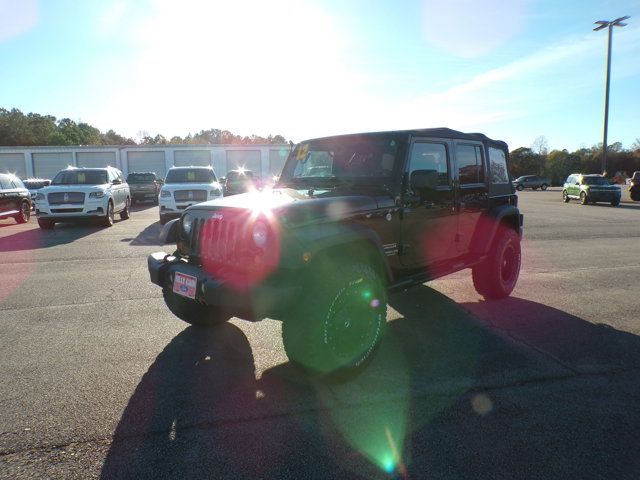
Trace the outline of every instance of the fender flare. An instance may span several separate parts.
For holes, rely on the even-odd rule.
[[[521,238],[523,234],[523,217],[518,208],[512,205],[502,205],[492,209],[487,213],[482,215],[477,223],[472,242],[472,253],[477,254],[486,255],[490,250],[500,225],[505,224],[514,229]]]

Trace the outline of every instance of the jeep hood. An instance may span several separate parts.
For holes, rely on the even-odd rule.
[[[301,224],[318,221],[325,219],[334,221],[364,212],[369,212],[378,208],[378,203],[373,196],[363,195],[347,195],[323,191],[314,196],[309,196],[301,191],[285,188],[252,192],[240,194],[204,202],[193,206],[189,210],[207,210],[216,211],[228,209],[238,209],[265,212],[269,211],[288,224]]]

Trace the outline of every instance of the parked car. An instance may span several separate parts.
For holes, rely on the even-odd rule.
[[[158,197],[163,181],[153,172],[133,172],[128,174],[127,179],[131,194],[132,204],[138,201],[152,201],[156,204],[158,204]]]
[[[0,174],[0,219],[12,217],[19,223],[25,223],[29,221],[31,212],[31,197],[29,191],[18,177],[10,174]]]
[[[583,205],[590,203],[603,202],[607,202],[614,206],[619,206],[621,198],[621,189],[616,185],[612,185],[604,176],[597,174],[570,174],[566,180],[563,187],[562,197],[564,202],[567,203],[572,199],[579,199]]]
[[[640,171],[635,171],[632,176],[630,180],[629,187],[629,193],[631,200],[636,201],[640,201]]]
[[[121,171],[113,167],[97,168],[79,168],[71,167],[59,172],[53,179],[50,185],[39,190],[36,196],[36,214],[40,228],[45,229],[52,229],[57,222],[75,222],[80,220],[93,219],[99,220],[103,226],[113,226],[115,213],[119,213],[121,220],[129,219],[130,215],[131,196],[129,187]]]
[[[539,188],[542,190],[546,190],[549,185],[551,184],[550,180],[541,177],[536,175],[527,175],[516,178],[513,182],[513,185],[519,192],[526,188],[531,188],[532,190],[536,190]]]
[[[233,195],[246,192],[256,188],[256,179],[253,171],[244,169],[230,170],[227,174],[224,185],[224,192],[225,196]]]
[[[51,181],[50,179],[29,178],[24,180],[23,179],[23,183],[30,193],[32,201],[32,208],[36,209],[35,208],[35,198],[39,190],[44,187],[50,185]]]
[[[191,166],[187,167],[173,167],[169,169],[160,192],[159,201],[160,205],[159,220],[162,225],[171,219],[178,218],[185,209],[198,203],[223,197],[222,186],[218,182],[212,167]]]
[[[290,153],[275,189],[246,193],[191,206],[164,227],[161,236],[165,243],[176,243],[175,253],[155,252],[147,258],[151,281],[161,287],[167,307],[186,323],[207,327],[223,322],[232,316],[250,319],[272,318],[282,320],[283,345],[290,360],[322,375],[357,371],[371,356],[385,329],[388,293],[471,267],[474,288],[487,299],[507,297],[514,289],[520,272],[523,220],[509,176],[507,144],[479,134],[466,134],[446,128],[334,136],[302,142]]]

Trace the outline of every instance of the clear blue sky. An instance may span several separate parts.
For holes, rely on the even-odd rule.
[[[545,136],[550,148],[574,149],[602,142],[606,31],[592,32],[593,21],[631,15],[627,27],[614,29],[609,142],[620,141],[627,148],[640,136],[640,0],[612,1],[580,0],[378,0],[113,0],[0,0],[0,106],[85,121],[105,131],[110,128],[133,138],[143,131],[169,137],[210,128],[227,129],[237,134],[280,134],[295,141],[328,134],[375,130],[445,126],[466,131],[478,131],[507,141],[511,148],[531,145],[537,136]]]

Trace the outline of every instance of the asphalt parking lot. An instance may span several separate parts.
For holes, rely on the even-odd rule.
[[[558,189],[518,193],[526,221],[521,278],[511,298],[486,303],[475,293],[468,270],[392,296],[388,313],[389,331],[375,359],[360,377],[344,384],[330,385],[310,381],[287,361],[280,338],[280,323],[269,319],[255,324],[236,319],[209,332],[190,327],[173,317],[164,305],[160,291],[148,279],[146,255],[158,249],[157,206],[137,206],[130,220],[117,222],[112,228],[60,225],[50,232],[39,231],[35,219],[21,226],[10,220],[0,221],[0,478],[340,478],[640,478],[640,400],[640,203],[624,203],[620,206],[563,204]]]

